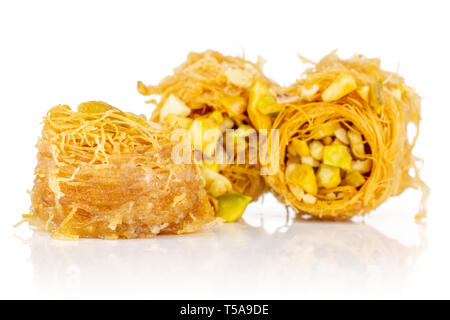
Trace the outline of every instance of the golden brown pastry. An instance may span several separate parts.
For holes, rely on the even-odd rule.
[[[89,102],[80,104],[77,112],[71,110],[69,106],[62,105],[52,108],[45,118],[42,136],[37,144],[38,152],[38,163],[35,171],[36,177],[31,195],[32,201],[31,214],[24,217],[32,225],[41,230],[52,232],[53,237],[60,239],[95,238],[109,239],[130,238],[144,238],[159,234],[175,234],[191,232],[207,228],[216,221],[213,208],[204,189],[204,182],[196,165],[190,164],[175,164],[171,157],[173,145],[170,139],[170,130],[148,122],[142,117],[120,111],[103,102]]]
[[[270,160],[261,166],[275,168],[271,174],[265,175],[266,182],[283,201],[293,207],[301,214],[309,214],[319,218],[336,219],[346,219],[356,215],[363,215],[378,207],[390,197],[398,195],[410,187],[423,189],[426,198],[428,188],[420,179],[415,157],[412,152],[419,130],[420,112],[420,99],[413,89],[407,86],[402,78],[396,74],[381,70],[379,59],[368,59],[360,55],[347,60],[340,59],[333,52],[307,71],[300,80],[287,88],[279,88],[277,94],[271,93],[266,84],[257,81],[252,87],[247,112],[253,126],[258,129],[277,129],[269,132],[268,141],[278,140],[278,148],[268,146],[266,151]],[[408,141],[407,130],[410,123],[416,127],[416,134],[412,141]],[[425,214],[422,207],[419,218]]]
[[[249,159],[247,154],[245,161],[238,161],[238,151],[248,152],[248,141],[249,137],[257,134],[251,126],[246,112],[250,94],[250,89],[255,81],[260,81],[270,86],[274,85],[262,72],[260,65],[252,63],[242,58],[225,56],[215,51],[206,51],[202,53],[190,53],[186,62],[175,69],[173,74],[164,78],[159,84],[155,86],[138,83],[138,89],[141,94],[159,96],[159,102],[152,100],[148,102],[156,104],[156,109],[153,113],[151,120],[176,127],[180,127],[190,131],[193,139],[203,138],[203,143],[191,142],[196,152],[203,155],[203,159],[200,164],[207,180],[215,180],[211,187],[207,187],[209,193],[215,198],[232,193],[251,197],[255,200],[266,191],[264,180],[261,176],[257,159]],[[217,144],[224,145],[226,139],[235,139],[236,146],[233,154],[228,154],[226,161],[215,161],[215,148]],[[226,129],[234,129],[227,136]]]

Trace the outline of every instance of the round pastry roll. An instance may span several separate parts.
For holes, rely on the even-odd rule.
[[[319,218],[344,219],[370,212],[391,197],[399,194],[408,187],[422,188],[424,196],[418,218],[424,217],[424,205],[428,190],[420,178],[416,157],[411,153],[417,138],[420,118],[420,99],[413,89],[405,85],[404,80],[398,75],[382,70],[378,59],[368,59],[360,55],[347,60],[341,60],[333,52],[305,72],[301,80],[286,88],[281,88],[274,97],[262,85],[252,87],[255,99],[249,106],[247,112],[255,127],[270,128],[268,141],[278,141],[278,147],[267,147],[269,162],[261,165],[277,168],[265,176],[266,181],[279,197],[299,211]],[[415,126],[416,132],[412,139],[408,139],[408,126]],[[269,97],[275,99],[272,104],[265,104]]]
[[[148,122],[143,117],[121,111],[103,102],[88,102],[80,104],[77,112],[71,110],[69,106],[62,105],[52,108],[45,118],[42,136],[37,144],[38,152],[38,163],[35,170],[36,177],[31,195],[32,202],[31,213],[23,217],[33,226],[41,230],[52,232],[53,237],[60,239],[95,238],[108,239],[131,238],[144,238],[159,234],[175,234],[191,232],[207,228],[216,221],[213,208],[204,187],[204,181],[197,166],[192,164],[175,164],[172,158],[173,144],[169,138],[170,130]]]
[[[192,146],[199,158],[199,163],[207,181],[211,181],[207,187],[208,193],[217,199],[230,193],[239,194],[255,200],[267,190],[264,180],[261,176],[258,160],[249,158],[249,140],[257,135],[246,112],[250,99],[250,91],[255,82],[261,82],[270,87],[274,86],[273,82],[266,78],[262,72],[260,63],[256,64],[239,57],[226,56],[214,51],[206,51],[202,53],[190,53],[186,61],[175,69],[173,74],[165,78],[156,86],[138,83],[138,89],[141,94],[158,97],[160,101],[152,100],[148,101],[157,105],[153,113],[152,120],[167,125],[184,128],[190,132]],[[227,141],[235,145],[234,150],[226,153],[226,159],[217,159],[217,145],[224,148]]]
[[[275,123],[274,129],[279,129],[280,148],[269,152],[278,154],[279,167],[275,174],[266,176],[266,181],[273,189],[284,200],[300,211],[321,218],[345,219],[357,214],[362,214],[375,208],[390,196],[398,193],[398,186],[394,178],[397,174],[396,167],[385,151],[382,128],[378,127],[375,119],[363,114],[356,108],[346,106],[323,103],[312,103],[307,105],[287,106]],[[276,159],[273,154],[270,159]]]

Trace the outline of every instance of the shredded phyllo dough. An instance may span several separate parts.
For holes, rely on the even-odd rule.
[[[404,80],[396,74],[381,70],[379,59],[368,59],[360,55],[347,60],[341,60],[333,53],[324,58],[312,68],[306,71],[301,80],[279,92],[277,98],[279,102],[270,108],[278,111],[269,118],[273,129],[279,129],[280,150],[268,150],[273,162],[275,152],[279,152],[279,169],[275,175],[266,176],[266,181],[279,196],[302,214],[306,213],[320,218],[337,219],[346,219],[356,215],[362,215],[376,208],[392,196],[398,195],[407,188],[421,188],[423,192],[423,200],[417,218],[425,217],[425,203],[429,190],[419,177],[418,159],[412,153],[419,131],[420,111],[420,99],[413,89],[405,85]],[[415,136],[409,142],[407,134],[410,123],[416,128]]]
[[[173,147],[168,130],[149,123],[143,117],[123,112],[102,102],[88,102],[80,105],[77,112],[72,111],[69,106],[60,105],[51,109],[46,116],[41,137],[37,145],[38,151],[38,162],[35,172],[36,176],[34,187],[31,193],[32,203],[31,214],[23,216],[25,220],[39,229],[52,232],[53,237],[60,239],[95,238],[109,239],[128,238],[143,238],[158,234],[173,234],[191,232],[206,228],[215,222],[214,212],[204,188],[204,180],[200,175],[196,166],[175,164],[171,161],[171,152]]]
[[[140,94],[160,96],[160,101],[149,100],[157,106],[151,120],[190,130],[193,137],[198,133],[197,127],[203,128],[203,140],[209,142],[202,145],[193,145],[195,150],[202,153],[204,161],[200,164],[206,177],[214,177],[215,183],[207,186],[209,194],[216,198],[228,193],[237,193],[252,197],[255,201],[266,189],[264,180],[260,175],[260,169],[255,158],[254,163],[249,163],[248,157],[245,164],[236,164],[236,154],[227,159],[227,165],[214,163],[214,146],[231,138],[236,140],[237,147],[234,151],[248,149],[247,138],[256,133],[251,126],[246,111],[250,96],[250,90],[255,80],[271,86],[272,82],[263,75],[261,68],[261,63],[255,64],[242,58],[224,56],[214,51],[208,51],[201,53],[193,53],[189,54],[187,61],[175,69],[173,75],[166,77],[156,86],[145,86],[142,82],[137,83]],[[235,129],[232,137],[226,137],[226,129]],[[209,133],[205,136],[207,129]]]
[[[157,105],[151,120],[161,124],[149,123],[145,117],[123,112],[103,102],[88,102],[80,104],[77,113],[64,104],[53,108],[47,114],[38,147],[38,161],[32,197],[31,213],[24,216],[24,220],[41,230],[49,231],[58,239],[96,238],[109,239],[149,237],[153,235],[186,233],[208,228],[219,220],[230,222],[238,221],[251,201],[256,199],[270,187],[279,198],[299,213],[325,219],[346,219],[373,211],[390,197],[398,195],[408,188],[422,189],[423,197],[417,219],[425,217],[428,188],[419,176],[421,160],[411,154],[419,134],[420,98],[399,75],[381,70],[379,59],[369,59],[359,55],[344,61],[333,52],[308,69],[298,81],[287,87],[281,87],[263,75],[260,62],[255,64],[242,58],[224,56],[212,50],[201,53],[191,53],[186,61],[154,87],[138,83],[139,93],[154,97],[148,102]],[[188,158],[195,160],[193,164],[175,164],[171,157],[180,145],[174,137],[176,129],[183,129],[189,138]],[[225,145],[231,141],[234,147],[230,152]],[[219,150],[226,150],[221,159],[218,155]],[[252,143],[259,140],[257,147]]]

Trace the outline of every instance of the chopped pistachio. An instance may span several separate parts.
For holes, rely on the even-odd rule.
[[[317,194],[317,183],[315,174],[314,169],[310,166],[306,164],[300,164],[293,169],[288,178],[291,181],[295,184],[300,187],[307,192],[314,195]]]
[[[221,123],[220,128],[221,131],[224,132],[228,129],[232,129],[233,128],[235,124],[233,120],[231,118],[227,117],[225,117],[223,122]]]
[[[210,170],[214,171],[218,173],[220,172],[220,166],[217,162],[213,161],[203,161],[201,165],[206,168]]]
[[[364,184],[365,180],[365,178],[359,172],[355,171],[348,173],[344,179],[344,184],[352,186],[356,188]]]
[[[208,116],[208,118],[215,122],[216,124],[221,125],[223,123],[224,119],[224,118],[221,112],[217,111],[212,111]]]
[[[343,97],[349,93],[355,90],[357,87],[356,81],[354,79],[351,75],[346,73],[341,73],[330,85],[323,93],[322,96],[323,101],[328,102],[335,101]]]
[[[172,127],[180,127],[184,129],[188,129],[191,127],[193,120],[189,118],[181,116],[174,114],[168,114],[165,118],[165,123]]]
[[[262,114],[267,115],[275,115],[279,113],[281,111],[282,107],[281,105],[277,104],[277,101],[273,98],[269,96],[266,96],[261,99],[258,104],[258,109]]]
[[[324,147],[323,162],[324,164],[334,166],[343,169],[347,171],[351,169],[352,163],[352,158],[345,145],[331,145]]]
[[[225,72],[225,77],[226,75],[228,81],[236,86],[244,88],[248,88],[252,86],[254,79],[254,73],[252,72],[248,69],[244,70],[239,68],[228,68]]]
[[[331,166],[322,164],[319,168],[317,173],[317,177],[319,186],[321,186],[325,188],[332,188],[336,187],[341,183],[340,170],[338,167]]]
[[[232,186],[230,181],[224,176],[212,170],[205,167],[201,167],[201,171],[202,175],[205,180],[206,184],[206,189],[209,194],[216,198],[228,193],[232,190]]]
[[[305,194],[303,197],[303,201],[306,203],[311,204],[315,204],[317,200],[318,199],[314,196],[310,194]]]
[[[245,211],[246,208],[253,198],[240,194],[227,194],[229,195],[224,195],[218,198],[219,204],[219,208],[216,216],[223,219],[227,222],[235,222],[239,220]]]
[[[248,125],[240,125],[236,131],[235,130],[235,135],[241,137],[246,137],[256,133],[255,129]]]
[[[223,104],[227,111],[230,116],[238,116],[244,113],[246,109],[247,103],[246,99],[244,97],[238,96],[227,96],[219,100]]]
[[[301,89],[300,97],[304,100],[310,101],[313,97],[318,91],[319,90],[319,86],[316,84],[315,84],[310,87],[303,86]]]
[[[259,80],[257,80],[251,88],[249,96],[249,101],[247,111],[251,122],[256,129],[269,129],[272,125],[272,121],[270,116],[264,114],[259,111],[258,105],[262,99],[268,96],[268,88],[264,83]]]
[[[328,199],[335,199],[337,197],[336,194],[337,193],[332,192],[331,193],[327,193],[326,196]]]
[[[319,140],[324,138],[328,136],[333,136],[335,131],[340,128],[341,128],[339,123],[335,122],[326,122],[317,130],[314,136],[315,139]]]
[[[166,100],[163,105],[160,111],[160,121],[163,122],[168,114],[173,114],[186,117],[190,114],[191,110],[190,108],[186,106],[186,104],[177,97],[175,95],[171,94]]]
[[[323,157],[323,145],[320,141],[314,140],[315,141],[311,142],[309,148],[310,148],[310,152],[313,158],[317,160],[321,161]]]
[[[306,141],[295,138],[295,139],[292,140],[291,144],[293,148],[298,155],[302,157],[306,157],[311,155],[310,152],[308,145]]]
[[[310,156],[306,157],[301,157],[301,159],[302,163],[306,164],[312,167],[318,167],[320,163],[319,162],[319,161]]]
[[[303,198],[304,194],[305,194],[303,189],[300,187],[292,183],[288,183],[288,186],[290,190],[294,195],[297,199],[297,200],[301,201]]]
[[[78,111],[84,113],[100,113],[115,109],[115,108],[108,104],[102,101],[88,101],[90,102],[85,102],[78,105]]]
[[[372,167],[372,161],[371,159],[368,159],[364,160],[358,160],[353,163],[351,171],[357,171],[363,174],[369,172],[371,172],[370,171]]]
[[[344,144],[348,145],[349,143],[348,135],[347,134],[347,130],[346,130],[342,128],[338,128],[334,133],[337,138],[338,139]]]
[[[331,136],[327,136],[323,138],[322,141],[324,145],[329,145],[333,142],[333,138]]]
[[[368,103],[369,101],[369,94],[370,90],[369,86],[363,86],[357,90],[357,92],[364,101]]]
[[[297,157],[298,155],[292,144],[289,144],[287,148],[287,152],[289,156],[293,157]]]
[[[351,147],[353,152],[356,157],[362,157],[365,155],[364,146],[361,134],[357,131],[349,130],[348,133],[348,139],[349,137]]]
[[[383,90],[383,82],[379,80],[371,84],[370,89],[370,103],[372,107],[373,107],[377,114],[380,114],[383,106],[384,101]]]

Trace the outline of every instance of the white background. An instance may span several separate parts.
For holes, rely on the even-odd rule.
[[[449,222],[450,148],[449,12],[448,1],[215,1],[0,1],[0,84],[1,122],[0,192],[2,208],[0,226],[0,298],[342,298],[449,298],[450,240]],[[297,58],[297,52],[315,61],[336,48],[344,59],[356,53],[381,58],[384,69],[399,71],[423,98],[421,135],[414,153],[426,160],[422,175],[431,188],[428,219],[419,225],[413,222],[420,194],[411,190],[389,201],[366,219],[345,223],[311,223],[295,220],[269,195],[262,202],[252,205],[241,223],[224,225],[211,232],[177,237],[162,237],[140,241],[93,241],[63,242],[51,240],[48,235],[29,231],[28,226],[12,227],[29,208],[30,201],[26,191],[32,188],[36,151],[34,146],[40,133],[40,121],[47,110],[58,103],[74,106],[86,100],[104,100],[125,110],[150,115],[151,110],[136,91],[136,82],[156,83],[184,60],[189,51],[212,49],[234,55],[244,53],[253,61],[260,55],[267,59],[266,74],[284,85],[298,78],[304,67]]]

